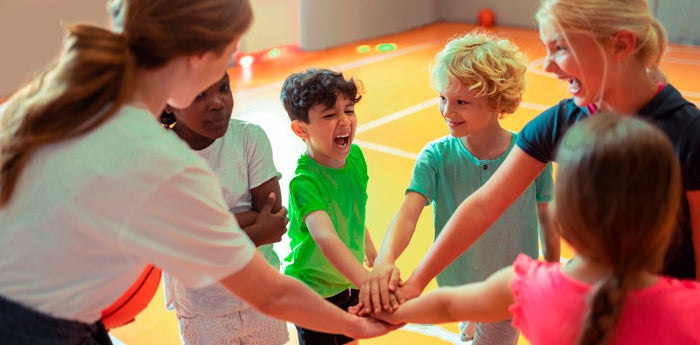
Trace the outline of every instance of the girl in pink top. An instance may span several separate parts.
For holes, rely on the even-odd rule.
[[[440,288],[403,304],[394,313],[381,315],[389,322],[442,323],[467,319],[485,322],[513,319],[513,323],[532,344],[700,344],[700,284],[657,275],[671,238],[680,202],[680,169],[674,150],[666,135],[643,120],[603,113],[582,121],[573,126],[563,139],[557,155],[558,171],[555,187],[554,215],[560,226],[561,236],[576,250],[576,258],[566,265],[539,262],[522,254],[512,266],[502,269],[484,281],[458,287]]]

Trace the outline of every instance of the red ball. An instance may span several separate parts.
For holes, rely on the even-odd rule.
[[[480,10],[477,17],[479,25],[485,27],[492,27],[495,23],[495,15],[493,11],[487,8],[483,8],[485,9]]]

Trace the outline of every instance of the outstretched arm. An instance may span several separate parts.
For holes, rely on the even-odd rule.
[[[357,317],[338,308],[324,299],[297,280],[283,275],[275,271],[257,251],[253,258],[243,269],[220,281],[221,284],[260,312],[282,320],[286,320],[303,327],[327,333],[341,333],[353,338],[368,338],[383,335],[397,326],[388,326],[371,318]]]
[[[539,222],[540,240],[544,259],[549,262],[560,262],[561,252],[561,237],[555,223],[554,225],[553,218],[549,215],[550,209],[550,203],[537,203],[537,209]]]
[[[324,211],[317,210],[310,213],[304,219],[311,235],[321,251],[336,269],[356,286],[361,286],[368,274],[368,270],[354,256],[348,248],[337,235],[334,225],[327,213]]]
[[[407,247],[415,231],[416,225],[427,199],[420,194],[408,191],[400,208],[390,223],[383,240],[374,268],[365,282],[360,288],[360,303],[363,315],[373,312],[380,312],[382,308],[386,311],[393,311],[403,300],[398,289],[400,282],[400,272],[394,263]]]
[[[419,295],[433,278],[475,242],[522,193],[544,168],[546,164],[533,158],[516,146],[512,150],[504,162],[494,174],[484,185],[463,201],[453,214],[436,240],[406,283],[404,292],[407,299]]]
[[[375,262],[377,257],[377,251],[374,242],[371,237],[369,230],[365,226],[365,255],[364,264],[370,268],[374,267]]]
[[[407,323],[416,323],[435,324],[466,320],[471,320],[483,322],[495,322],[510,319],[512,316],[508,307],[514,303],[514,298],[509,285],[515,274],[512,266],[508,266],[495,273],[485,281],[453,287],[446,287],[435,289],[424,295],[403,303],[394,313],[383,313],[378,317],[394,324]]]

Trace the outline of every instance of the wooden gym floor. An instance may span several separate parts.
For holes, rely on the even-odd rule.
[[[437,108],[437,95],[429,86],[428,63],[450,37],[473,30],[473,25],[450,23],[437,23],[422,28],[380,38],[345,45],[324,51],[306,52],[282,51],[278,57],[254,63],[248,67],[238,66],[230,69],[235,104],[233,116],[261,125],[270,137],[276,166],[283,175],[281,182],[285,205],[287,199],[286,188],[295,168],[297,158],[304,149],[303,143],[290,132],[288,119],[279,101],[281,82],[291,73],[313,66],[335,69],[362,81],[366,92],[356,107],[358,125],[355,142],[362,147],[368,164],[369,174],[367,223],[376,245],[380,246],[386,226],[402,202],[405,187],[409,182],[415,157],[427,141],[449,134]],[[528,74],[529,86],[519,110],[503,119],[503,126],[515,132],[541,111],[569,95],[566,86],[542,70],[542,60],[546,55],[536,30],[496,27],[492,30],[514,41],[528,56],[531,62]],[[179,344],[178,328],[174,313],[165,311],[161,288],[147,309],[132,324],[113,330],[112,335],[117,341],[130,345]],[[700,106],[700,47],[671,45],[662,61],[662,67],[673,84],[691,101]],[[456,322],[442,325],[410,325],[382,337],[361,341],[362,344],[460,344]],[[408,277],[433,241],[432,212],[428,206],[421,216],[414,239],[398,262],[404,278]],[[394,43],[397,49],[381,52],[374,48],[383,43]],[[289,251],[285,241],[274,246],[281,258]],[[573,254],[565,243],[561,256],[568,259]],[[290,344],[298,344],[292,327]],[[356,49],[362,45],[372,48],[365,52]],[[435,288],[434,282],[427,290]],[[520,344],[528,344],[523,338]]]

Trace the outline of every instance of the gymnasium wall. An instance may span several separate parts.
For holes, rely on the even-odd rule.
[[[391,34],[426,25],[435,22],[438,18],[438,8],[439,2],[432,0],[316,0],[300,0],[300,36],[299,47],[303,50],[318,50],[370,38]]]
[[[534,28],[536,24],[533,17],[539,0],[297,0],[251,0],[257,17],[253,26],[241,41],[241,50],[245,52],[256,52],[279,46],[296,45],[305,50],[316,50],[404,31],[438,21],[475,22],[479,10],[485,7],[491,8],[496,14],[496,25]],[[0,0],[0,101],[8,96],[29,76],[34,74],[57,56],[65,31],[62,23],[89,22],[105,26],[109,22],[105,8],[105,0],[65,0],[57,1],[35,0]],[[672,42],[700,45],[700,22],[697,17],[700,12],[700,0],[647,0],[651,9],[665,26]]]
[[[92,0],[64,0],[58,1],[48,0],[0,0],[0,100],[7,97],[22,84],[31,75],[35,74],[42,69],[58,55],[66,32],[62,25],[70,23],[89,22],[105,26],[109,21],[106,9],[106,1]]]
[[[655,15],[664,26],[667,32],[670,41],[675,43],[700,45],[700,0],[647,0],[651,10],[655,13]]]
[[[300,40],[300,2],[304,0],[253,0],[251,2],[255,16],[253,25],[240,41],[239,49],[244,52],[256,52],[275,47],[290,45],[297,45]]]
[[[439,8],[439,20],[446,21],[476,23],[477,19],[477,15],[480,10],[486,8],[491,9],[496,15],[496,25],[505,26],[531,28],[536,28],[536,23],[534,16],[540,0],[471,0],[467,1],[463,0],[438,0]]]

